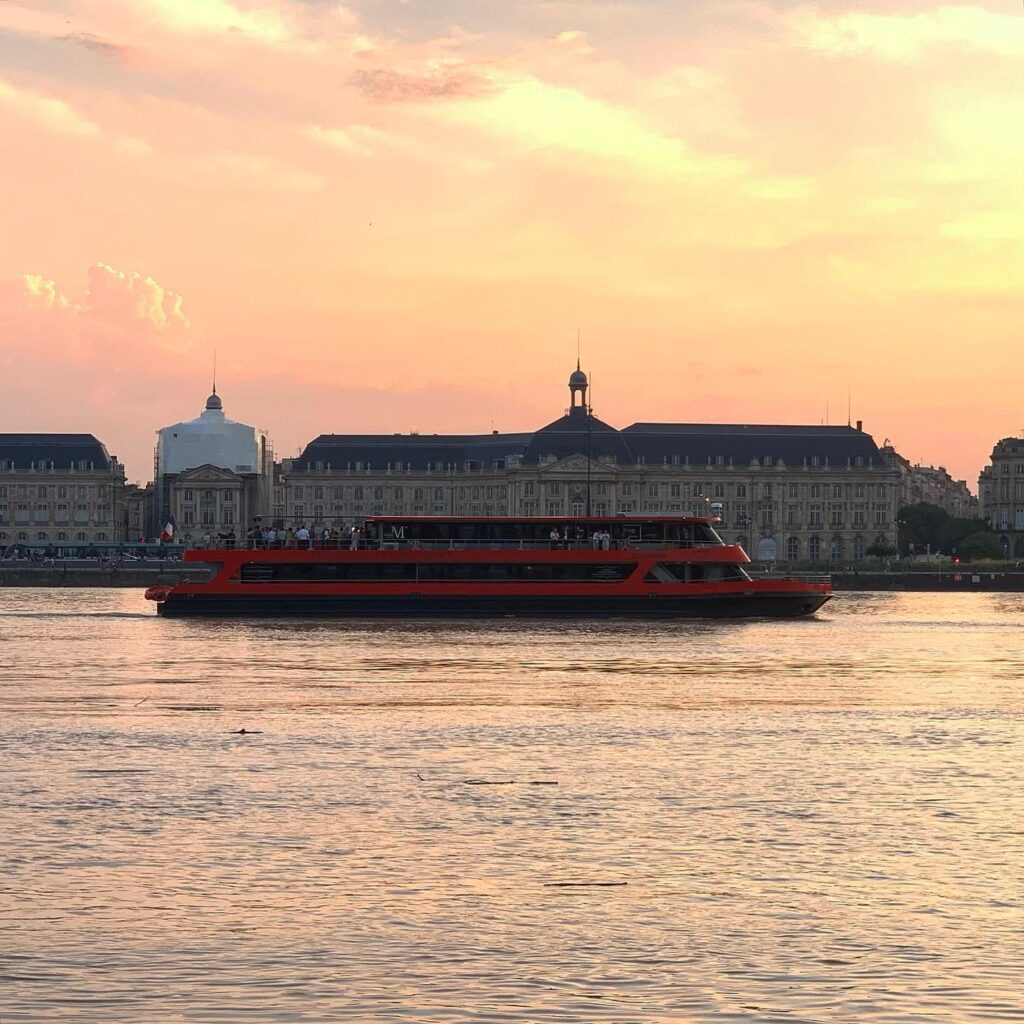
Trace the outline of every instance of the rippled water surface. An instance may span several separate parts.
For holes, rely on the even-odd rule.
[[[0,1022],[20,1022],[585,1022],[1024,1021],[1024,596],[841,594],[813,621],[726,623],[226,623],[157,619],[138,591],[0,590]]]

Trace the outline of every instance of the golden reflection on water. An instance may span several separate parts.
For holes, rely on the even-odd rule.
[[[285,1021],[1021,1021],[1024,752],[1024,600],[1015,595],[840,595],[814,621],[730,623],[221,623],[155,619],[137,591],[0,591],[0,1020],[44,1022]]]

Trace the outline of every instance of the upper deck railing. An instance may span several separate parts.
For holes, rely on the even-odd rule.
[[[686,550],[729,547],[721,542],[613,539],[607,542],[564,540],[558,542],[522,539],[503,540],[362,540],[356,544],[341,539],[309,541],[237,542],[213,539],[209,544],[192,544],[192,550],[321,551],[373,550],[476,551],[612,551],[635,550]]]

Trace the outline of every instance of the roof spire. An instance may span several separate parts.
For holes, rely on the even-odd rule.
[[[215,347],[213,351],[213,369],[212,392],[216,396],[216,372],[217,352]]]

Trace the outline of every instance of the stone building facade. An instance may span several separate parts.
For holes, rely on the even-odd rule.
[[[880,450],[887,463],[899,472],[899,507],[925,503],[937,506],[956,519],[978,518],[979,513],[979,500],[970,491],[966,480],[955,480],[942,465],[938,467],[913,465],[890,445],[885,445]]]
[[[999,535],[999,541],[1005,557],[1024,557],[1024,438],[1004,438],[995,445],[992,451],[990,465],[981,471],[979,478],[980,515]]]
[[[200,417],[158,430],[151,536],[158,536],[168,521],[174,520],[176,538],[197,544],[204,537],[226,536],[233,531],[237,537],[244,537],[248,526],[257,515],[267,522],[271,516],[274,472],[273,450],[267,433],[255,427],[228,419],[224,413],[222,400],[214,388]]]
[[[858,427],[660,423],[638,423],[619,430],[596,418],[587,404],[587,377],[577,368],[569,379],[570,403],[565,415],[533,433],[466,435],[322,435],[309,444],[298,458],[284,461],[275,487],[274,520],[280,524],[344,528],[368,515],[419,515],[540,516],[570,519],[576,516],[717,514],[724,539],[742,544],[753,558],[768,561],[842,562],[860,560],[872,544],[895,545],[900,472],[887,463],[871,437]]]
[[[23,434],[0,434],[0,547],[17,541],[74,542],[119,542],[125,540],[125,473],[123,465],[91,434]]]

